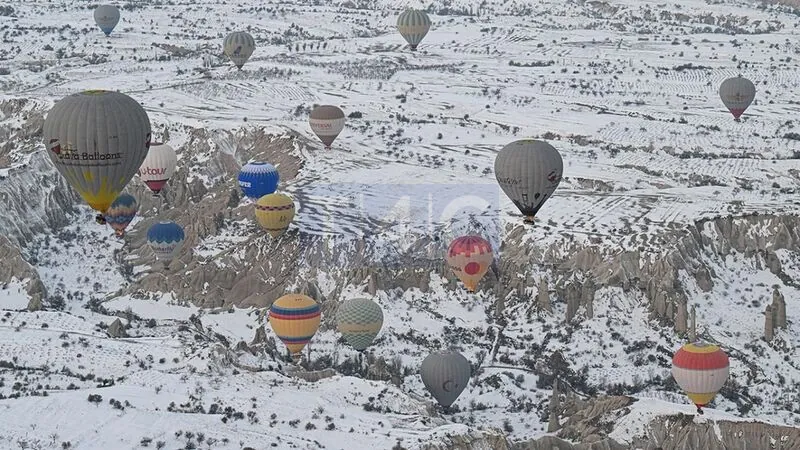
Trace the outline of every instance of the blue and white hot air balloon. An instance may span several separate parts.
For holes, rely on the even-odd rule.
[[[183,245],[185,238],[184,229],[176,223],[171,221],[163,221],[152,225],[147,232],[147,237],[148,243],[158,260],[164,261],[167,266],[171,261],[180,251]]]
[[[238,181],[244,195],[254,200],[258,199],[265,195],[271,194],[276,191],[279,181],[279,174],[276,168],[271,164],[264,162],[250,162],[243,166],[238,176]]]

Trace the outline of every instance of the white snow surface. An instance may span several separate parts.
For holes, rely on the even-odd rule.
[[[306,164],[297,178],[280,186],[299,202],[295,226],[312,233],[363,236],[380,220],[393,223],[385,239],[402,244],[401,233],[447,225],[454,230],[467,227],[469,217],[496,222],[497,232],[521,216],[494,183],[493,162],[497,151],[512,140],[533,136],[546,139],[559,149],[565,161],[565,179],[538,216],[549,225],[528,231],[529,242],[546,243],[565,233],[627,249],[640,245],[630,235],[685,225],[701,218],[752,212],[797,213],[800,135],[794,134],[800,77],[794,31],[800,19],[784,8],[751,2],[685,0],[582,2],[532,1],[432,2],[437,11],[445,5],[455,14],[432,14],[434,25],[417,52],[411,53],[393,27],[401,7],[428,7],[421,1],[294,2],[193,0],[128,2],[111,37],[104,37],[92,20],[93,2],[0,1],[14,12],[2,20],[0,100],[26,97],[45,105],[83,89],[116,89],[135,97],[147,110],[156,130],[184,125],[222,131],[254,126],[301,132],[316,144],[298,150]],[[203,311],[163,292],[150,299],[118,295],[127,282],[113,257],[126,249],[84,210],[59,236],[41,236],[24,251],[51,295],[64,297],[64,311],[23,312],[29,297],[17,279],[0,291],[0,423],[0,448],[32,448],[131,449],[163,442],[166,448],[276,448],[390,448],[399,442],[408,449],[480,429],[501,429],[516,441],[544,435],[550,389],[538,386],[539,377],[528,372],[538,356],[560,350],[575,371],[586,370],[586,383],[610,392],[621,385],[648,384],[611,436],[625,442],[643,434],[650,417],[694,411],[685,398],[660,386],[669,373],[668,359],[681,340],[650,320],[644,300],[610,287],[597,291],[593,317],[578,326],[563,324],[564,303],[555,301],[553,315],[527,317],[510,311],[498,363],[477,373],[456,403],[460,411],[431,414],[417,368],[428,352],[454,345],[476,366],[491,349],[495,334],[489,295],[446,292],[434,275],[430,291],[379,292],[374,299],[384,308],[384,328],[370,351],[408,369],[398,384],[339,375],[310,384],[284,375],[289,364],[264,356],[241,356],[242,364],[270,369],[255,373],[220,364],[212,346],[197,338],[188,320],[198,316],[209,333],[218,333],[233,343],[251,340],[260,321],[254,309]],[[719,396],[708,420],[757,420],[790,425],[800,422],[796,386],[800,308],[798,288],[783,285],[789,328],[778,332],[787,354],[762,343],[762,309],[779,277],[735,253],[724,261],[709,262],[724,281],[703,294],[689,274],[681,274],[707,332],[733,351],[730,379],[764,401],[746,410]],[[359,111],[326,153],[295,108],[324,103],[339,104],[347,115]],[[716,93],[721,80],[740,73],[757,81],[757,99],[739,124],[725,110]],[[221,56],[222,37],[239,28],[250,31],[259,47],[240,72]],[[359,360],[333,330],[321,329],[308,348],[317,361]],[[207,259],[248,238],[227,232],[206,239],[193,251]],[[0,164],[0,184],[27,165],[36,149],[16,148]],[[192,175],[211,183],[202,170],[205,154],[187,162],[180,151],[187,138],[176,130],[171,141]],[[799,255],[777,251],[787,275],[800,277]],[[112,340],[104,330],[119,317],[129,336]],[[364,295],[359,286],[341,294],[341,300]],[[186,56],[171,55],[166,46],[184,48]],[[738,353],[759,363],[753,372]],[[208,55],[214,60],[212,69],[201,68]],[[211,148],[230,152],[221,139]],[[6,123],[22,123],[18,117],[2,117]]]

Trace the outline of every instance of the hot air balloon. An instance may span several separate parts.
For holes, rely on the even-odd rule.
[[[110,34],[118,23],[120,18],[120,12],[117,6],[105,4],[97,7],[94,11],[94,19],[99,28],[104,32],[107,37]]]
[[[153,251],[157,259],[163,261],[166,267],[172,260],[180,251],[183,245],[185,238],[184,228],[172,221],[162,221],[152,225],[148,230],[147,235],[148,244]]]
[[[125,193],[117,197],[106,212],[105,217],[106,222],[115,230],[115,234],[119,237],[123,237],[125,229],[134,218],[138,210],[138,204],[136,198],[129,194]]]
[[[447,407],[453,404],[466,387],[471,375],[471,366],[467,359],[459,353],[454,351],[444,351],[431,354],[424,359],[420,368],[420,372],[423,383],[440,405]]]
[[[101,225],[105,223],[104,215],[112,203],[136,173],[146,156],[150,145],[151,131],[149,118],[140,104],[126,95],[117,92],[93,90],[67,96],[55,104],[50,111],[43,126],[44,141],[50,157],[56,168],[67,181],[99,215],[95,218]]]
[[[312,130],[319,138],[323,143],[326,149],[330,149],[332,143],[344,128],[346,120],[344,113],[339,107],[331,105],[321,105],[314,108],[310,114],[309,123]]]
[[[271,164],[264,162],[250,162],[243,166],[238,176],[238,182],[241,189],[246,197],[256,200],[266,195],[274,193],[277,188],[279,181],[279,174],[276,168]]]
[[[729,375],[729,358],[717,345],[701,342],[684,344],[675,354],[672,361],[672,375],[676,382],[686,393],[689,398],[697,407],[697,413],[703,414],[702,407],[710,403],[725,383]]]
[[[493,255],[491,244],[486,240],[479,236],[463,236],[453,240],[448,249],[447,258],[447,263],[456,275],[465,285],[470,292],[474,292],[479,282],[487,272],[493,260]]]
[[[379,305],[370,299],[362,298],[355,298],[346,301],[340,305],[336,315],[337,323],[337,329],[351,346],[355,349],[360,351],[366,349],[374,340],[382,327],[383,321],[383,312]]]
[[[543,205],[546,200],[550,198],[561,181],[563,170],[563,161],[558,151],[548,143],[542,141],[530,139],[524,139],[515,141],[505,146],[496,157],[494,168],[497,181],[502,189],[513,202],[525,217],[525,222],[532,223],[535,215]]]
[[[256,218],[261,227],[269,233],[273,238],[277,237],[287,230],[294,217],[295,213],[295,206],[293,201],[289,196],[279,193],[274,193],[263,196],[256,202],[255,209]]]
[[[255,43],[254,39],[249,33],[241,31],[231,33],[225,37],[223,44],[223,51],[225,55],[229,57],[239,70],[241,70],[242,66],[246,63],[253,53],[255,49]]]
[[[138,175],[142,180],[155,195],[158,195],[165,186],[168,180],[173,176],[176,169],[177,161],[177,156],[175,150],[169,145],[162,143],[152,143],[149,151],[138,171]]]
[[[288,294],[277,299],[271,306],[269,312],[269,322],[274,332],[285,345],[295,359],[299,358],[301,351],[317,332],[321,320],[320,305],[308,296],[300,294]]]
[[[397,27],[400,34],[408,43],[412,51],[415,51],[420,43],[429,31],[431,26],[431,21],[426,12],[419,10],[409,9],[400,14],[397,21]]]
[[[720,86],[719,90],[719,94],[723,103],[729,110],[737,121],[744,112],[750,105],[755,98],[756,90],[754,84],[749,80],[741,76],[725,79]]]

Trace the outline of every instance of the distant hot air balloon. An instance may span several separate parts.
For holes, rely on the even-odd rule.
[[[383,321],[383,312],[379,305],[370,299],[362,298],[355,298],[346,301],[340,305],[336,315],[337,323],[337,329],[351,346],[358,351],[366,349],[374,340],[382,327]]]
[[[431,25],[431,21],[426,12],[419,10],[409,9],[400,14],[397,21],[397,27],[400,34],[408,43],[412,51],[416,50],[418,46],[430,29]]]
[[[67,181],[99,215],[95,219],[101,224],[106,223],[103,215],[139,169],[148,152],[151,136],[150,120],[141,105],[127,95],[112,91],[92,90],[67,96],[55,104],[50,111],[43,126],[44,141],[50,157],[56,168]]]
[[[117,197],[106,212],[105,217],[106,222],[114,229],[117,236],[124,237],[124,231],[133,219],[138,211],[138,202],[132,195],[124,193]]]
[[[293,200],[287,195],[280,193],[274,193],[263,196],[256,202],[255,209],[256,218],[261,227],[269,233],[272,237],[276,237],[280,235],[288,229],[295,215],[295,206]]]
[[[299,358],[301,351],[317,332],[321,320],[320,305],[310,297],[300,294],[288,294],[277,299],[271,306],[269,312],[269,322],[274,332],[285,345],[294,358]]]
[[[138,175],[153,193],[157,195],[165,187],[167,182],[175,173],[177,162],[177,156],[175,150],[169,145],[162,143],[152,143],[146,157],[138,171]]]
[[[264,162],[250,162],[242,167],[238,176],[238,183],[243,193],[249,198],[256,200],[266,195],[274,193],[277,188],[280,179],[278,170],[271,164]]]
[[[223,51],[225,55],[229,57],[239,70],[241,70],[242,66],[246,63],[253,53],[256,47],[254,38],[249,33],[242,31],[237,31],[226,36],[223,43]]]
[[[104,32],[107,37],[110,34],[118,23],[120,18],[120,12],[117,6],[105,4],[97,7],[94,11],[94,19],[99,28]]]
[[[163,261],[167,266],[180,251],[183,246],[185,235],[183,227],[172,221],[161,221],[151,226],[147,233],[148,244],[153,251],[157,259]]]
[[[496,178],[501,188],[523,214],[526,222],[533,222],[535,215],[543,205],[552,195],[561,181],[563,172],[563,162],[560,154],[556,149],[546,142],[530,139],[524,139],[515,141],[505,146],[497,155],[494,166]]]
[[[453,351],[444,351],[431,354],[422,361],[420,372],[423,383],[440,405],[448,407],[454,403],[466,387],[471,375],[471,367],[469,361],[460,353]]]
[[[493,261],[493,254],[491,244],[486,240],[479,236],[463,236],[453,240],[448,249],[447,258],[447,263],[456,275],[465,285],[469,291],[474,292],[479,282],[487,272]]]
[[[672,361],[672,374],[674,379],[696,406],[699,414],[703,414],[702,407],[710,403],[725,383],[729,375],[729,358],[717,345],[701,342],[684,344],[675,354]]]
[[[326,149],[330,149],[333,142],[343,129],[346,121],[344,113],[339,107],[331,105],[321,105],[314,108],[310,114],[309,123],[312,130],[319,138],[323,143]]]
[[[719,90],[719,94],[724,104],[729,110],[737,121],[744,112],[750,105],[755,98],[756,90],[754,84],[749,80],[741,76],[725,79],[720,86]]]

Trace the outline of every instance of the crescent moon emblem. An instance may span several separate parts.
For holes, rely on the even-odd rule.
[[[449,380],[447,381],[445,381],[442,385],[442,389],[446,392],[451,392],[451,388],[448,387],[448,385],[452,385],[454,384],[453,381]]]

